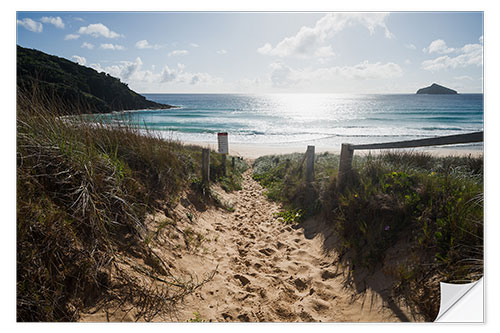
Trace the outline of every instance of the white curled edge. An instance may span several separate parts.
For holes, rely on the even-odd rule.
[[[472,323],[479,323],[484,322],[484,282],[482,278],[472,283],[458,284],[440,283],[441,297],[439,312],[434,322],[453,323],[463,323],[467,322]]]

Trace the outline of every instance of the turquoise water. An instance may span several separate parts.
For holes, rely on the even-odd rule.
[[[160,132],[164,137],[189,141],[215,142],[217,132],[228,132],[230,142],[287,145],[302,143],[324,145],[337,145],[341,143],[371,143],[396,141],[465,133],[483,130],[483,94],[431,95],[402,94],[394,95],[276,94],[264,95],[215,94],[144,94],[149,100],[178,106],[179,108],[167,110],[144,110],[121,112],[105,115],[104,120],[108,122],[126,122]],[[482,144],[472,144],[466,148],[482,149]]]

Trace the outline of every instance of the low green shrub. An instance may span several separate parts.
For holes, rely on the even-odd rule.
[[[437,315],[439,287],[436,281],[461,282],[477,280],[483,271],[483,157],[434,157],[428,154],[411,152],[390,152],[385,154],[354,157],[352,174],[342,187],[337,186],[338,155],[317,155],[315,161],[315,179],[311,185],[315,190],[315,202],[312,210],[303,174],[300,170],[301,155],[264,156],[256,160],[254,166],[254,177],[267,189],[269,197],[295,209],[309,207],[308,214],[320,213],[332,226],[340,237],[338,248],[339,253],[351,252],[348,259],[352,265],[373,269],[384,262],[386,251],[400,240],[408,240],[408,262],[400,271],[398,291],[414,304],[430,321]]]

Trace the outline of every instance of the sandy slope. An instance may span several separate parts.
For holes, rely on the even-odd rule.
[[[174,229],[163,228],[156,239],[154,250],[169,266],[174,274],[181,277],[190,277],[201,281],[216,268],[216,275],[193,294],[185,298],[175,311],[158,316],[154,321],[177,321],[184,322],[195,318],[195,312],[200,320],[214,322],[237,321],[293,322],[304,321],[337,322],[422,320],[410,315],[408,310],[398,305],[389,298],[391,279],[381,271],[355,277],[339,263],[338,256],[334,249],[336,238],[332,230],[324,222],[313,219],[304,222],[298,227],[291,227],[280,222],[272,215],[280,209],[278,204],[268,201],[264,195],[264,189],[252,179],[251,169],[244,173],[243,189],[229,194],[219,189],[218,193],[224,201],[234,207],[234,212],[211,206],[204,209],[196,208],[195,198],[183,197],[176,209],[177,223]],[[82,315],[82,321],[134,321],[135,310],[127,311],[120,310],[106,313],[102,310]],[[149,222],[150,231],[158,230],[158,222],[166,218],[160,213]]]
[[[389,321],[414,320],[406,311],[396,308],[394,303],[386,304],[378,293],[372,290],[360,293],[346,284],[347,276],[338,264],[336,253],[332,250],[328,251],[335,239],[333,233],[323,232],[329,229],[319,221],[311,220],[296,229],[278,222],[272,214],[280,209],[277,204],[268,201],[263,194],[263,188],[251,178],[251,169],[244,174],[243,189],[224,198],[233,204],[235,209],[233,213],[220,210],[209,210],[198,216],[196,223],[198,228],[217,233],[218,239],[207,246],[205,255],[199,258],[193,256],[183,257],[184,264],[200,274],[208,269],[218,266],[218,274],[197,293],[187,299],[178,316],[178,320],[183,321],[193,317],[194,312],[198,312],[200,318],[207,321],[264,321],[268,322],[297,321]],[[378,282],[379,291],[389,287],[389,281],[383,281],[386,276],[371,277]]]

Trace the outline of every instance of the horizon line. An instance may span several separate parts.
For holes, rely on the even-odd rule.
[[[415,92],[384,93],[352,93],[330,92],[137,92],[140,94],[221,94],[248,95],[288,95],[292,94],[299,95],[449,95],[447,94],[418,94]],[[461,95],[480,94],[484,94],[484,92],[460,92],[452,95]]]

